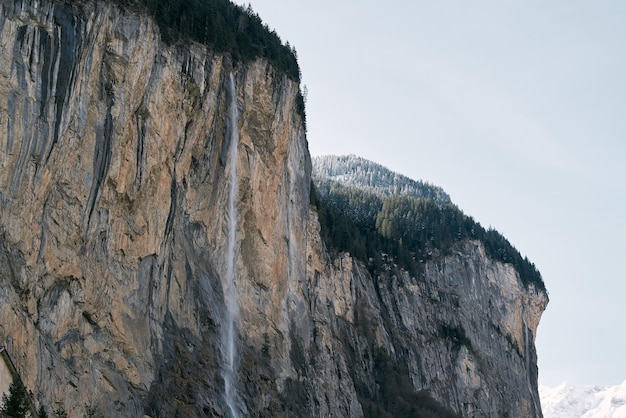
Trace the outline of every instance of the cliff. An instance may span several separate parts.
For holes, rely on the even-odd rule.
[[[523,284],[512,266],[490,259],[478,242],[466,241],[451,254],[430,260],[419,278],[394,268],[377,275],[346,253],[331,255],[321,240],[316,210],[310,203],[311,168],[297,83],[262,59],[233,63],[228,55],[194,42],[163,44],[158,27],[147,13],[118,6],[115,2],[28,0],[1,0],[0,11],[0,345],[5,345],[26,386],[34,392],[37,402],[49,411],[63,406],[73,417],[94,406],[108,416],[361,416],[391,408],[384,400],[390,377],[410,386],[409,407],[477,416],[541,416],[537,394],[534,335],[547,299],[545,292]]]

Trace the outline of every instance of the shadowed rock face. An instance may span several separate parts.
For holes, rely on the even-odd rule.
[[[428,390],[435,399],[463,416],[539,416],[534,334],[547,300],[546,294],[523,286],[512,267],[489,260],[478,243],[466,242],[451,256],[430,261],[418,279],[393,269],[376,277],[346,254],[331,258],[321,243],[316,213],[309,205],[310,162],[302,119],[295,108],[299,86],[261,60],[233,67],[229,59],[197,44],[168,47],[161,42],[155,23],[143,13],[123,10],[109,2],[0,1],[0,338],[38,402],[53,409],[59,405],[79,417],[87,404],[96,406],[108,416],[225,416],[222,337],[227,237],[229,106],[228,79],[232,71],[236,84],[239,139],[237,158],[238,189],[235,282],[238,298],[238,389],[242,410],[252,416],[363,416],[367,402],[379,402],[381,377],[377,361],[384,352],[417,390]]]

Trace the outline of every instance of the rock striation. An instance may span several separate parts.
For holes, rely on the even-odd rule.
[[[231,409],[224,399],[225,284],[227,267],[230,131],[237,128],[237,239],[234,257],[234,284],[237,296],[236,338],[237,362],[235,381],[239,414],[245,416],[363,416],[379,400],[386,365],[399,371],[415,391],[425,390],[440,405],[461,416],[540,416],[534,335],[548,298],[543,291],[523,285],[512,266],[489,260],[479,242],[464,241],[453,254],[430,260],[419,278],[392,269],[376,276],[347,253],[330,255],[321,239],[315,208],[310,204],[311,166],[302,114],[297,110],[299,85],[261,59],[239,64],[199,43],[163,44],[156,23],[144,12],[101,1],[1,0],[0,5],[0,346],[4,344],[25,384],[49,412],[62,406],[71,416],[83,416],[87,407],[95,407],[106,416],[151,417],[229,416]],[[231,73],[236,87],[237,127],[229,116]]]

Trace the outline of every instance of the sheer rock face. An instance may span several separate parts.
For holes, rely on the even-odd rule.
[[[540,317],[548,302],[546,294],[531,287],[525,288],[513,267],[488,259],[481,243],[470,241],[458,245],[451,255],[438,257],[424,264],[423,272],[414,278],[405,272],[393,273],[392,262],[388,271],[372,277],[364,267],[346,255],[334,261],[332,266],[315,265],[328,271],[318,276],[330,278],[323,284],[317,284],[319,305],[329,304],[338,320],[337,325],[345,352],[353,353],[352,358],[362,359],[358,367],[353,366],[352,378],[358,386],[375,393],[377,381],[371,377],[376,365],[369,359],[377,357],[374,347],[383,347],[409,375],[414,388],[428,391],[437,399],[465,417],[488,416],[542,416],[537,390],[537,371],[534,338]]]
[[[310,162],[302,119],[296,110],[297,85],[261,60],[234,68],[229,59],[199,45],[164,46],[154,22],[142,13],[126,11],[111,3],[86,1],[65,3],[35,0],[0,1],[0,338],[38,402],[53,409],[62,404],[71,415],[82,416],[85,405],[95,405],[108,416],[226,416],[221,340],[225,314],[224,287],[228,238],[228,149],[231,131],[229,76],[234,73],[239,119],[236,278],[239,314],[237,390],[245,416],[362,416],[356,389],[375,391],[374,353],[381,348],[406,367],[415,389],[428,389],[434,397],[463,415],[538,416],[534,336],[547,295],[522,286],[513,268],[488,260],[479,244],[468,242],[451,255],[426,264],[422,277],[386,273],[375,277],[346,254],[332,260],[321,241],[315,211],[309,206]]]

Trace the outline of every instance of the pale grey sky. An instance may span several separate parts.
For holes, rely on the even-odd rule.
[[[463,1],[249,0],[253,8],[283,39],[296,47],[308,95],[307,108],[309,146],[312,154],[354,154],[376,161],[399,173],[443,187],[462,210],[486,227],[493,225],[540,268],[552,300],[541,321],[537,340],[540,382],[552,386],[564,381],[579,384],[612,385],[626,380],[626,269],[622,263],[626,256],[626,4],[623,0],[557,0]]]

